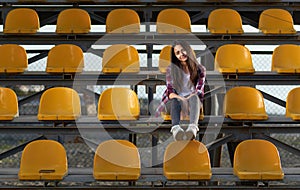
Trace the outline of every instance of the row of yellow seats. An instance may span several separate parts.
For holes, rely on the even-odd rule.
[[[45,90],[42,95],[40,100],[37,118],[42,121],[49,120],[74,120],[78,119],[81,115],[81,107],[80,98],[77,92],[73,89],[66,87],[56,87]],[[134,91],[128,88],[118,87],[113,88],[109,88],[102,92],[99,99],[98,104],[98,120],[135,120],[139,118],[140,114],[140,107],[137,95]],[[18,110],[18,101],[17,96],[14,91],[8,88],[0,88],[0,120],[12,120],[19,115]]]
[[[105,49],[102,58],[102,73],[119,73],[123,72],[130,73],[138,73],[140,70],[139,54],[136,48],[130,45],[124,44],[114,44]],[[245,46],[237,44],[226,44],[218,48],[215,57],[215,69],[222,73],[254,73],[255,71],[253,66],[251,53]],[[47,59],[46,72],[49,73],[79,73],[83,71],[84,65],[84,54],[80,47],[70,44],[62,44],[54,47],[49,51]],[[300,73],[300,46],[293,44],[284,44],[279,46],[273,51],[272,58],[272,66],[271,70],[280,73]],[[0,46],[0,73],[22,73],[27,69],[28,65],[26,50],[21,46],[14,44],[5,44]],[[158,67],[161,73],[165,73],[171,61],[171,45],[165,47],[160,51]]]
[[[27,34],[31,34],[35,33],[39,30],[40,26],[38,14],[34,9],[26,8],[16,8],[9,12],[6,18],[4,28],[4,33],[9,34],[16,34],[20,33]],[[240,34],[244,33],[242,26],[242,19],[238,12],[233,9],[223,8],[214,10],[209,14],[207,26],[210,33],[215,34]],[[287,11],[283,9],[266,9],[260,14],[259,23],[259,30],[266,34],[293,34],[297,32],[294,28],[292,15]],[[71,8],[60,12],[57,19],[56,29],[56,33],[61,34],[80,34],[89,33],[91,28],[91,20],[87,11],[77,8]],[[191,33],[191,20],[189,15],[185,10],[176,8],[168,8],[159,12],[156,23],[157,27],[157,33]],[[111,10],[106,19],[106,33],[140,33],[140,18],[135,10],[124,8]]]
[[[281,180],[285,177],[281,167],[280,156],[275,145],[268,141],[257,139],[252,139],[241,142],[237,147],[234,154],[234,162],[233,166],[234,174],[242,180]],[[138,148],[132,143],[126,140],[108,140],[99,144],[95,152],[93,170],[93,175],[96,180],[129,180],[134,181],[139,179],[141,174],[141,163]],[[208,151],[205,145],[195,139],[191,141],[178,141],[172,142],[167,146],[164,154],[163,167],[163,174],[169,180],[210,180],[213,174],[211,170],[210,159]],[[68,174],[68,168],[66,152],[63,146],[58,142],[51,140],[38,140],[28,144],[24,149],[22,154],[19,173],[18,175],[20,180],[61,180]]]
[[[84,65],[84,55],[82,49],[78,46],[71,44],[61,44],[55,46],[51,48],[48,54],[46,68],[46,73],[79,73],[83,71]],[[132,46],[125,44],[116,44],[109,47],[104,51],[102,59],[102,73],[114,73],[127,72],[136,73],[140,71],[140,64],[138,51]],[[26,50],[22,47],[18,45],[14,44],[5,44],[0,46],[0,73],[21,73],[25,71],[28,67],[28,62]]]
[[[269,118],[265,110],[264,99],[261,93],[257,89],[250,87],[242,87],[234,87],[226,92],[223,105],[224,116],[236,120],[265,120]],[[81,115],[81,107],[79,95],[75,90],[65,87],[55,87],[46,90],[42,95],[40,101],[38,113],[38,120],[77,120]],[[109,88],[101,93],[98,103],[98,120],[135,120],[139,119],[140,113],[140,107],[138,98],[135,92],[128,88],[119,87]],[[14,91],[8,88],[0,88],[0,120],[11,120],[18,116],[18,102],[17,97]],[[286,117],[292,118],[294,120],[300,120],[300,101],[297,100],[300,98],[300,86],[291,90],[288,94],[286,102]],[[200,115],[200,119],[203,119],[203,109]],[[170,117],[165,115],[162,117],[165,119]]]
[[[252,61],[252,57],[251,53],[248,48],[242,45],[238,44],[226,44],[219,47],[216,52],[215,59],[215,69],[221,73],[227,74],[240,73],[248,73],[250,74],[255,72]],[[286,73],[291,74],[300,73],[300,46],[293,44],[282,44],[275,48],[272,54],[271,71],[279,73]],[[169,65],[171,61],[170,59],[171,55],[171,46],[166,46],[160,51],[159,62],[159,68],[160,72],[165,73],[166,69]]]

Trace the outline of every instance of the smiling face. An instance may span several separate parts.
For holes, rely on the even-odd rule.
[[[186,62],[188,58],[187,53],[187,52],[181,45],[178,45],[174,46],[174,53],[177,58],[180,62]]]

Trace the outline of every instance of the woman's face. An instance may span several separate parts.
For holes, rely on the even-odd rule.
[[[174,53],[178,60],[182,62],[186,62],[188,58],[187,55],[187,51],[184,49],[183,48],[181,45],[178,45],[174,46]]]

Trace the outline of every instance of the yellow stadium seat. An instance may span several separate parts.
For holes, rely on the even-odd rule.
[[[106,32],[109,33],[139,33],[140,31],[140,20],[139,16],[136,11],[135,11],[131,9],[121,8],[119,9],[115,9],[109,12],[106,19]]]
[[[53,140],[37,140],[30,143],[24,148],[21,159],[20,166],[19,174],[18,175],[20,180],[61,180],[67,175],[68,169],[67,157],[65,149],[61,144]]]
[[[253,73],[256,71],[255,70],[252,63],[252,57],[250,52],[245,46],[237,44],[227,44],[218,48],[216,53],[215,60],[215,70],[217,70],[222,73]]]
[[[262,95],[257,89],[250,87],[240,86],[242,87],[235,87],[227,91],[225,95],[223,107],[225,117],[238,120],[264,120],[268,119],[268,116],[265,110],[264,100]]]
[[[212,174],[211,170],[209,154],[207,149],[204,144],[196,140],[190,141],[179,141],[171,142],[166,148],[164,156],[163,171],[165,177],[169,180],[208,180],[211,178]]]
[[[234,154],[234,161],[233,165],[234,173],[237,176],[242,180],[280,180],[284,178],[284,174],[281,167],[280,157],[277,149],[275,145],[268,141],[259,139],[249,139],[251,140],[246,140],[240,143],[237,147]]]
[[[279,73],[300,73],[300,46],[292,44],[282,44],[284,45],[279,45],[278,47],[274,49],[272,56],[272,66],[271,70],[276,72]]]
[[[27,55],[26,50],[22,47],[18,45],[14,44],[5,44],[0,46],[0,58],[1,56],[0,63],[0,73],[22,73],[27,69],[28,65]]]
[[[16,93],[12,90],[8,88],[0,87],[0,120],[13,120],[14,118],[19,116],[18,105],[18,99]]]
[[[39,17],[36,11],[32,9],[28,8],[16,8],[8,12],[6,19],[3,32],[6,34],[35,34],[39,29],[40,28]]]
[[[300,100],[299,102],[300,94],[300,87],[298,87],[293,89],[288,93],[288,94],[286,102],[286,117],[289,117],[293,119],[294,120],[300,120]]]
[[[140,64],[138,51],[132,46],[125,44],[114,44],[105,49],[103,53],[102,66],[102,72],[105,73],[136,73],[140,71]]]
[[[38,120],[75,120],[79,118],[81,114],[81,110],[80,99],[78,93],[74,90],[70,88],[64,87],[55,87],[53,88],[47,89],[42,95],[40,101],[38,112]]]
[[[47,60],[46,71],[48,73],[79,73],[83,71],[84,65],[84,57],[83,52],[80,47],[75,45],[69,44],[61,44],[54,47],[49,51]]]
[[[191,33],[191,22],[189,14],[184,10],[183,9],[171,8],[170,8],[160,11],[157,17],[156,25],[156,29],[157,33]]]
[[[91,28],[91,22],[90,17],[87,11],[77,8],[70,8],[72,9],[67,9],[60,12],[57,19],[56,32],[56,33],[61,34],[82,34],[89,33],[89,32]]]
[[[259,23],[259,30],[265,34],[295,34],[296,30],[294,28],[292,15],[287,11],[283,9],[266,9],[260,14]]]
[[[100,96],[98,103],[98,119],[101,120],[135,120],[139,119],[140,113],[140,107],[137,95],[134,91],[128,88],[119,87],[115,87],[113,88],[109,88],[103,91],[101,95]]]
[[[171,61],[171,51],[172,47],[171,45],[167,45],[169,46],[165,46],[160,52],[159,59],[158,68],[159,66],[159,71],[162,73],[166,73],[166,70],[169,65],[170,65]]]
[[[126,140],[108,140],[99,144],[95,153],[94,159],[93,174],[94,178],[97,180],[136,180],[140,177],[141,169],[140,156],[137,147],[132,143]]]
[[[242,26],[242,20],[240,14],[235,10],[227,8],[223,8],[219,9],[216,9],[212,11],[209,15],[208,20],[208,24],[207,26],[210,33],[215,34],[240,34],[244,33]]]

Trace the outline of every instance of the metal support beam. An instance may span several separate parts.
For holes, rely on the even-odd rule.
[[[261,138],[269,141],[276,145],[276,146],[281,148],[292,153],[293,154],[300,156],[300,150],[293,147],[287,144],[276,139],[262,133],[260,134],[253,134],[253,136],[257,138]]]
[[[286,102],[269,94],[264,92],[260,90],[259,90],[262,94],[265,99],[269,100],[274,103],[279,105],[285,108],[286,106]]]
[[[18,152],[22,151],[25,147],[25,146],[31,142],[38,140],[45,139],[46,139],[43,135],[41,136],[26,142],[18,146],[11,149],[0,154],[0,160],[1,160],[17,153]]]
[[[212,150],[213,150],[226,143],[231,141],[235,139],[234,135],[232,134],[228,134],[230,135],[227,135],[210,143],[209,142],[206,146],[209,151]]]
[[[20,106],[32,101],[33,100],[39,98],[43,92],[44,92],[49,88],[45,88],[45,89],[39,92],[33,94],[22,99],[18,101],[19,106]]]
[[[28,59],[28,64],[30,64],[42,59],[48,56],[48,52],[50,51],[44,51],[39,54],[35,56]]]
[[[94,13],[95,12],[88,11],[89,14],[91,19],[93,19],[101,23],[101,24],[105,24],[106,23],[106,19]]]

